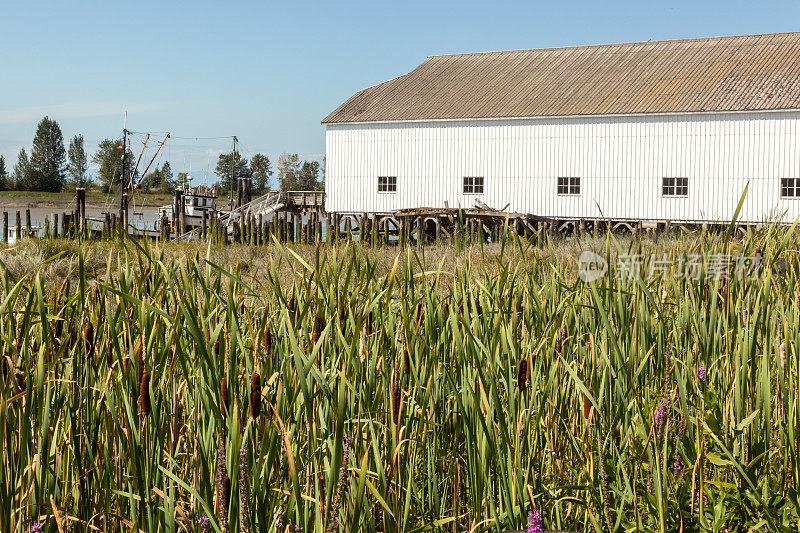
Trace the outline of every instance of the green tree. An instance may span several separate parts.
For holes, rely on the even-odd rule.
[[[122,161],[121,148],[122,142],[119,138],[114,140],[106,139],[100,143],[97,151],[92,157],[92,162],[99,167],[97,175],[104,191],[110,192],[121,185]],[[131,152],[126,150],[125,155],[127,162],[127,167],[129,172],[135,163]]]
[[[281,190],[287,191],[296,190],[303,190],[299,187],[298,176],[300,169],[299,158],[298,154],[281,153],[279,157],[277,165],[278,175]]]
[[[8,173],[4,156],[0,154],[0,190],[8,190],[10,186]]]
[[[249,177],[250,173],[247,160],[241,157],[239,151],[220,155],[215,169],[215,173],[219,178],[220,193],[230,191],[235,189],[235,183],[236,179]]]
[[[31,172],[31,165],[27,153],[23,147],[18,154],[17,162],[14,167],[14,189],[23,190],[29,188],[32,179]]]
[[[273,175],[273,171],[271,167],[271,163],[268,157],[260,153],[256,153],[251,159],[250,163],[252,174],[252,188],[254,194],[263,194],[270,190],[270,179]]]
[[[67,171],[70,177],[71,182],[76,187],[86,187],[88,183],[87,177],[88,163],[88,157],[85,150],[83,135],[75,135],[70,142],[68,152],[68,161]]]
[[[66,179],[66,152],[62,132],[57,122],[45,116],[37,126],[37,131],[33,141],[33,145],[30,158],[31,176],[29,190],[57,192],[61,190]]]
[[[297,175],[297,190],[305,190],[309,191],[314,190],[318,190],[320,185],[320,163],[316,161],[304,161]]]
[[[166,160],[161,167],[157,167],[152,171],[145,175],[140,184],[140,189],[144,192],[158,191],[161,192],[172,192],[175,187],[171,165]]]

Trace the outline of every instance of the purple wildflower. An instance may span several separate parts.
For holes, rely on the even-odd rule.
[[[659,405],[654,417],[655,419],[656,432],[659,433],[663,427],[666,422],[669,407],[666,402],[661,402]]]
[[[672,347],[670,343],[667,343],[665,349],[664,355],[667,363],[669,363],[671,359],[672,351]]]
[[[43,533],[43,526],[44,526],[43,522],[36,522],[31,525],[31,533]]]
[[[697,490],[695,496],[695,507],[699,510],[701,506],[700,507],[701,497],[702,499],[702,504],[705,508],[708,504],[708,500],[707,495],[705,491],[701,491]]]
[[[249,491],[249,471],[247,458],[248,452],[246,448],[240,448],[240,479],[239,483],[240,493],[240,530],[244,533],[249,533],[251,530],[249,517],[250,513],[249,502],[250,498]]]
[[[706,380],[706,369],[703,365],[699,365],[697,369],[697,372],[698,378],[701,382],[705,382]]]
[[[529,513],[528,518],[528,524],[527,533],[543,533],[543,524],[542,515],[539,510],[534,510]]]
[[[676,454],[674,460],[673,465],[673,469],[676,474],[682,472],[683,468],[682,460],[678,454]]]
[[[200,525],[202,533],[208,533],[210,524],[210,519],[206,516],[204,516],[199,519],[198,520],[198,524]]]
[[[302,530],[302,526],[301,526],[298,524],[297,523],[294,527],[294,531],[296,531],[298,532]]]

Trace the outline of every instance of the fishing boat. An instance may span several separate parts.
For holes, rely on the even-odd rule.
[[[158,217],[155,223],[155,229],[160,230],[161,221],[165,220],[171,225],[177,218],[175,215],[175,208],[179,197],[183,204],[185,226],[184,231],[188,229],[201,227],[204,214],[213,216],[216,211],[216,206],[217,196],[214,194],[208,194],[200,192],[195,188],[188,188],[179,190],[180,194],[176,194],[176,202],[170,205],[160,207],[158,211]]]
[[[8,229],[8,245],[14,245],[18,238],[33,237],[38,237],[41,227],[37,225],[33,225],[29,228],[25,226],[18,227],[14,225],[10,225]]]

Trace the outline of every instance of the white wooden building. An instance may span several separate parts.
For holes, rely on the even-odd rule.
[[[563,220],[666,221],[678,223],[724,222],[731,219],[745,186],[750,187],[739,219],[744,222],[793,221],[800,213],[800,33],[777,34],[434,56],[408,74],[360,91],[322,121],[326,128],[326,210],[335,213],[388,213],[407,208],[473,207],[477,200],[498,209]]]

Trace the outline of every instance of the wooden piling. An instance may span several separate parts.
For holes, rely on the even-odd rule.
[[[7,211],[3,211],[3,230],[2,234],[3,244],[7,244],[9,240],[9,219]]]

